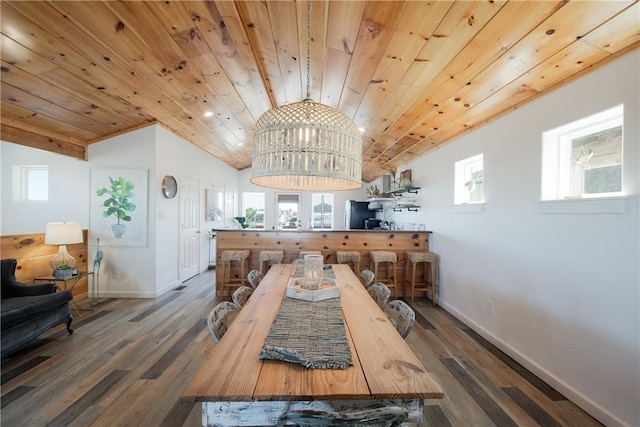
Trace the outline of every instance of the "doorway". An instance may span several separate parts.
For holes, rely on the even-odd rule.
[[[179,194],[180,198],[180,230],[179,234],[180,244],[180,266],[179,281],[183,282],[199,273],[199,264],[200,232],[199,225],[200,199],[200,185],[199,180],[184,176],[182,180]]]

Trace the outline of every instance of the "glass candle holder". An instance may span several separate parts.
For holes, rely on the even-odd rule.
[[[304,255],[304,276],[303,287],[304,289],[315,290],[320,289],[322,285],[323,261],[323,255]]]

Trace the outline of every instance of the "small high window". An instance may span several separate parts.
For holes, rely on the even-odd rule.
[[[20,198],[24,201],[48,201],[48,186],[49,182],[48,175],[48,166],[44,165],[24,165],[19,167],[19,179],[16,181],[20,182]]]
[[[542,200],[552,200],[578,198],[616,196],[622,194],[623,134],[623,106],[621,105],[582,119],[543,133],[542,184]]]
[[[454,204],[484,203],[483,188],[483,153],[475,156],[456,162],[454,171],[455,175],[454,183],[455,187],[454,192]]]

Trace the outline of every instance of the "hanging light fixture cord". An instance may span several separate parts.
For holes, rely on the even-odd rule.
[[[307,71],[306,80],[306,100],[310,100],[310,54],[311,32],[311,12],[312,4],[311,0],[309,0],[307,10],[307,42],[306,73]]]

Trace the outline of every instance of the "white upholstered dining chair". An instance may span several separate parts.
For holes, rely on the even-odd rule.
[[[367,290],[368,292],[376,302],[381,309],[385,307],[391,295],[390,289],[384,284],[380,282],[376,282],[368,287]]]
[[[239,309],[243,307],[246,303],[253,292],[252,288],[248,286],[240,286],[232,295],[232,301]]]
[[[230,325],[232,320],[232,315],[236,315],[240,310],[233,302],[227,301],[223,301],[216,306],[209,314],[207,317],[207,324],[210,332],[215,343],[218,343]]]
[[[365,288],[368,288],[373,282],[375,278],[374,272],[368,269],[364,269],[358,274],[358,278]]]
[[[401,300],[392,300],[385,306],[383,310],[400,335],[404,338],[406,338],[410,331],[415,320],[415,313],[411,307],[408,304]]]
[[[259,270],[252,270],[247,274],[247,279],[253,290],[255,290],[264,276]]]

